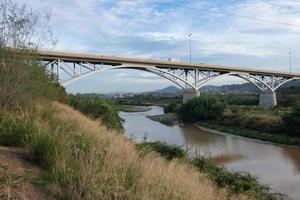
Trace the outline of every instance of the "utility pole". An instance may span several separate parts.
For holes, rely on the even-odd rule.
[[[192,38],[192,33],[190,33],[188,34],[189,38],[189,44],[190,50],[189,48],[190,52],[190,65],[192,62],[192,41],[191,36]]]
[[[289,54],[290,62],[290,74],[292,71],[292,54],[290,50]]]

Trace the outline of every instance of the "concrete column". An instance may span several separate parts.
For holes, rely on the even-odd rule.
[[[195,90],[196,89],[190,88],[186,89],[183,91],[183,103],[185,103],[189,100],[199,96],[200,94],[200,92]]]
[[[267,108],[272,108],[277,105],[277,103],[276,92],[273,92],[269,90],[265,91],[264,91],[260,93],[259,103],[259,107],[260,106]]]

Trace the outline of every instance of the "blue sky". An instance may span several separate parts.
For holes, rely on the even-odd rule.
[[[262,68],[289,71],[289,51],[292,52],[293,71],[300,73],[300,1],[296,0],[200,0],[95,0],[70,0],[66,1],[60,0],[16,0],[21,4],[25,3],[30,7],[39,12],[44,10],[51,9],[52,13],[51,27],[58,41],[57,45],[51,50],[57,50],[145,58],[157,59],[178,58],[184,61],[189,61],[189,44],[187,34],[193,32],[193,62],[200,62],[238,66],[257,67]],[[172,84],[166,80],[144,72],[117,70],[93,76],[74,82],[67,87],[68,92],[101,92],[124,91],[147,91],[161,88]],[[239,83],[240,80],[232,78],[223,78],[207,84],[222,84]],[[241,16],[293,24],[296,26],[290,26],[236,17]],[[196,8],[189,9],[183,7]]]

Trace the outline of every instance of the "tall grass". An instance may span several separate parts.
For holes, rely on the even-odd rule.
[[[276,195],[271,193],[269,187],[260,184],[257,179],[253,176],[247,173],[235,172],[231,172],[222,167],[214,165],[212,160],[201,157],[193,158],[189,158],[183,149],[178,146],[174,145],[168,145],[164,143],[158,142],[143,142],[137,145],[137,147],[142,153],[147,152],[150,150],[155,151],[164,157],[170,160],[173,159],[179,159],[182,161],[188,162],[193,165],[202,172],[206,173],[210,179],[217,187],[221,188],[225,188],[233,194],[246,194],[253,197],[255,199],[261,199],[270,200],[283,199],[281,195]]]
[[[203,199],[207,200],[212,199],[249,199],[248,197],[242,196],[228,196],[227,191],[217,189],[209,179],[190,164],[175,160],[169,161],[151,152],[144,155],[140,156],[136,149],[134,144],[119,134],[114,134],[114,131],[108,129],[99,121],[92,120],[75,111],[69,107],[58,103],[53,103],[52,108],[49,112],[49,106],[40,106],[31,114],[14,116],[17,120],[18,127],[26,127],[21,129],[27,130],[26,126],[22,126],[30,121],[30,131],[24,131],[29,134],[21,140],[16,140],[12,139],[11,145],[20,145],[25,147],[29,152],[33,160],[46,170],[49,174],[51,184],[46,187],[49,192],[63,199],[158,199]],[[18,128],[13,128],[4,135],[0,132],[0,137],[3,141],[7,135],[21,133]],[[4,127],[9,125],[0,123]]]

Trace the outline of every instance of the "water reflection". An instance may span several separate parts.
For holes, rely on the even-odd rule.
[[[132,136],[138,142],[142,141],[146,133],[148,141],[161,141],[169,144],[184,145],[188,149],[191,156],[199,155],[208,156],[232,155],[241,157],[241,159],[234,159],[224,164],[227,169],[234,171],[245,171],[257,176],[262,183],[270,185],[273,191],[287,194],[294,199],[300,199],[300,149],[296,148],[280,146],[261,142],[236,136],[224,134],[216,134],[203,131],[191,124],[185,124],[181,127],[177,126],[169,127],[157,122],[150,120],[145,116],[150,115],[163,114],[163,109],[159,107],[153,107],[150,111],[139,113],[128,113],[120,112],[120,116],[125,120],[124,126],[125,132],[128,137]]]
[[[282,148],[282,152],[284,156],[288,156],[293,162],[295,166],[295,174],[300,173],[300,162],[299,149],[297,148]]]

